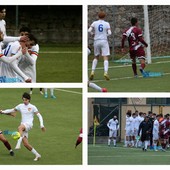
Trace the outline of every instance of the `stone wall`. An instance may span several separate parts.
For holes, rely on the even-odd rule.
[[[7,24],[7,34],[10,35],[18,34],[18,29],[22,27],[23,26],[27,26],[31,28],[33,34],[37,37],[40,42],[47,43],[81,43],[82,41],[82,6],[35,6],[31,6],[27,5],[29,6],[18,6],[18,24],[16,24],[16,6],[7,6],[7,14],[5,19]]]

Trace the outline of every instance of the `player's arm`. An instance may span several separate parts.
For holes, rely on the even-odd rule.
[[[35,112],[35,114],[36,114],[38,118],[40,123],[40,128],[43,129],[41,130],[45,132],[46,130],[45,125],[44,127],[43,119],[42,115],[38,112]]]
[[[20,52],[19,50],[16,54],[11,57],[6,57],[5,55],[1,54],[0,53],[0,57],[1,61],[2,61],[8,64],[13,62],[13,61],[18,59],[22,54],[21,50]]]
[[[22,77],[24,81],[30,83],[31,82],[31,78],[30,78],[23,73],[18,66],[18,64],[16,60],[11,63],[10,64],[11,67],[18,75]]]
[[[28,39],[28,37],[26,36],[17,37],[9,36],[4,36],[3,38],[3,42],[6,43],[17,41],[27,41]]]
[[[110,36],[112,34],[110,26],[110,24],[108,24],[107,35],[108,36]]]
[[[1,115],[2,114],[9,115],[15,117],[16,115],[15,114],[17,111],[18,110],[14,108],[12,109],[0,110]]]
[[[39,54],[35,51],[31,51],[29,52],[27,51],[25,55],[27,58],[26,58],[30,65],[34,65],[36,62],[38,55]]]
[[[139,41],[144,45],[146,46],[144,47],[148,47],[148,45],[144,40],[142,36],[139,36]]]

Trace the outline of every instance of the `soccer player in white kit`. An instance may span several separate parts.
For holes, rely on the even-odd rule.
[[[92,71],[89,78],[91,80],[93,80],[94,76],[94,74],[98,61],[100,55],[102,55],[104,60],[104,76],[106,80],[110,80],[108,73],[108,69],[109,65],[108,57],[110,54],[109,44],[108,41],[107,37],[111,35],[111,31],[110,24],[108,22],[104,21],[104,19],[106,15],[103,11],[100,11],[98,14],[99,20],[93,22],[88,30],[89,33],[91,33],[91,35],[94,35],[94,58],[92,64]]]
[[[157,149],[157,145],[159,138],[159,121],[160,115],[157,115],[155,121],[154,119],[153,128],[153,143],[154,151],[159,151]]]
[[[117,119],[117,116],[113,116],[113,118],[108,121],[107,126],[109,129],[109,135],[108,142],[108,146],[110,146],[111,141],[113,138],[113,144],[116,148],[116,142],[117,132],[119,128],[119,123]]]
[[[24,146],[35,155],[35,157],[34,161],[40,160],[41,156],[29,143],[28,140],[28,133],[31,129],[33,126],[34,115],[36,115],[38,118],[40,123],[40,127],[43,132],[46,130],[44,125],[42,116],[39,112],[36,106],[32,105],[30,102],[31,98],[30,94],[26,93],[25,92],[22,96],[23,103],[18,105],[14,108],[13,109],[1,110],[0,113],[9,115],[13,115],[15,112],[19,111],[21,114],[21,123],[18,128],[18,132],[20,133],[21,137],[19,138],[16,146],[15,149],[20,149],[21,142],[23,142]]]
[[[20,30],[20,36],[26,36],[31,35],[32,37],[32,46],[28,47],[26,48],[28,48],[26,53],[22,58],[19,63],[19,67],[26,75],[32,79],[31,83],[36,83],[36,63],[38,56],[39,50],[39,46],[37,40],[34,35],[31,34],[31,30],[27,27],[22,27]]]
[[[102,88],[96,84],[92,82],[88,81],[88,87],[90,87],[100,92],[107,92],[107,89],[106,88]],[[91,52],[91,51],[88,47],[87,52],[89,56]]]
[[[129,110],[126,114],[126,118],[125,133],[125,147],[131,146],[132,131],[132,123],[133,119],[131,115],[132,115],[131,112],[131,110]]]

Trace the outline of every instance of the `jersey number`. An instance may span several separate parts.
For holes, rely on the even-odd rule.
[[[103,32],[103,25],[101,23],[98,27],[98,31],[101,32]]]
[[[5,48],[4,53],[4,55],[7,56],[9,51],[11,47],[11,45],[9,45]]]

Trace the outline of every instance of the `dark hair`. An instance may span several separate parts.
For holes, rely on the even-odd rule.
[[[28,37],[30,40],[35,42],[36,45],[38,42],[37,38],[32,34],[28,34]]]
[[[31,29],[28,27],[24,26],[20,28],[19,32],[21,33],[22,32],[26,32],[31,33]]]
[[[6,9],[6,6],[0,5],[0,12],[2,12],[2,10]]]
[[[131,23],[133,27],[138,21],[137,18],[131,18]]]
[[[22,96],[22,99],[25,98],[29,100],[31,100],[31,97],[29,93],[25,92]]]

